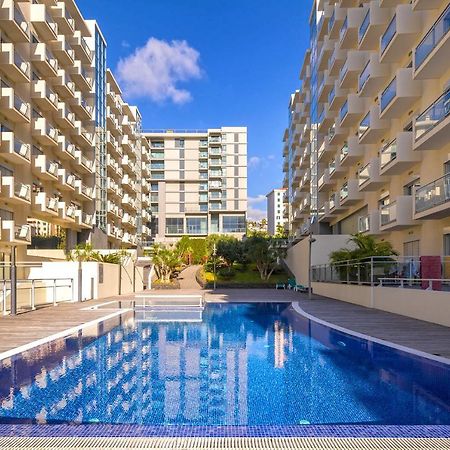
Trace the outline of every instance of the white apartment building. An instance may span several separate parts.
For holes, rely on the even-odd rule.
[[[107,236],[106,212],[102,208],[107,208],[107,181],[115,176],[106,172],[108,151],[130,178],[121,177],[121,187],[126,193],[120,200],[111,193],[110,199],[120,206],[128,216],[119,223],[124,235],[110,240],[110,246],[135,246],[140,236],[141,155],[140,120],[138,111],[119,99],[121,110],[117,108],[117,117],[107,119],[106,102],[107,97],[109,107],[114,108],[112,94],[106,94],[106,58],[104,53],[106,45],[95,22],[85,21],[73,0],[55,1],[25,1],[3,0],[0,7],[0,120],[1,124],[0,161],[1,186],[0,193],[0,252],[9,254],[12,246],[20,246],[20,259],[25,253],[26,246],[31,244],[32,235],[53,230],[64,234],[68,249],[80,242],[92,241],[98,229]],[[103,142],[109,130],[117,137],[117,146]],[[101,199],[103,206],[96,199],[103,192]]]
[[[270,193],[266,195],[267,201],[267,230],[269,235],[275,235],[279,226],[284,227],[287,220],[285,216],[286,207],[284,197],[286,190],[284,187],[279,189],[273,189]]]
[[[314,0],[310,20],[312,33],[311,46],[305,55],[301,70],[301,88],[292,95],[290,103],[290,123],[284,135],[284,185],[288,190],[290,232],[300,240],[311,231],[317,234],[347,234],[359,232],[375,235],[379,240],[389,240],[403,256],[434,255],[450,255],[450,62],[450,6],[447,0]]]
[[[201,236],[218,233],[230,234],[242,238],[246,230],[247,193],[247,129],[243,127],[222,127],[222,128],[194,131],[181,131],[171,130],[144,132],[143,134],[148,141],[150,149],[150,175],[148,181],[151,186],[151,216],[152,236],[159,242],[172,242],[178,240],[182,235]]]

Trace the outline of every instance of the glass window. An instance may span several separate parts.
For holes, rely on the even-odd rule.
[[[190,234],[207,234],[207,218],[205,217],[188,217],[190,218],[186,218],[187,228],[187,233]]]
[[[184,232],[184,222],[183,218],[167,218],[166,221],[166,234],[183,234]]]
[[[243,216],[223,216],[222,223],[222,231],[225,233],[240,233],[245,232],[245,217]]]

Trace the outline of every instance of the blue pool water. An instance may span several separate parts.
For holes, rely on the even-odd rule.
[[[230,305],[207,305],[200,323],[159,323],[137,322],[132,313],[85,330],[74,336],[47,344],[11,359],[0,361],[0,422],[73,423],[110,423],[156,425],[285,425],[308,424],[450,424],[450,367],[442,363],[418,357],[374,343],[352,337],[301,317],[287,305],[238,304]]]

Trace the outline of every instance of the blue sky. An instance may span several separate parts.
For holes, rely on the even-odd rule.
[[[108,63],[124,87],[126,100],[138,106],[142,114],[144,128],[175,128],[192,129],[222,126],[248,126],[248,171],[249,217],[259,217],[259,210],[265,210],[265,194],[282,183],[282,135],[287,123],[287,107],[290,93],[299,87],[298,75],[303,55],[308,45],[308,19],[311,1],[301,0],[133,0],[126,2],[111,0],[77,0],[85,19],[97,19],[108,43]]]

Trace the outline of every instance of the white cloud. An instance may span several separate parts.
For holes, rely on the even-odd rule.
[[[262,219],[267,218],[267,214],[266,211],[256,208],[249,206],[247,212],[247,216],[249,220],[251,220],[258,221]]]
[[[138,48],[130,55],[119,61],[117,68],[118,79],[123,84],[125,95],[132,97],[146,97],[156,102],[168,100],[180,105],[191,100],[192,96],[188,90],[178,87],[179,82],[186,82],[192,79],[198,79],[202,77],[202,71],[199,65],[200,53],[189,45],[186,41],[174,41],[169,42],[151,37],[143,47]]]
[[[248,197],[248,204],[252,206],[262,203],[266,202],[266,196],[262,194],[261,194],[256,197]]]
[[[253,168],[257,167],[260,163],[261,162],[261,158],[256,156],[253,156],[249,158],[248,162],[248,166],[249,168]]]

